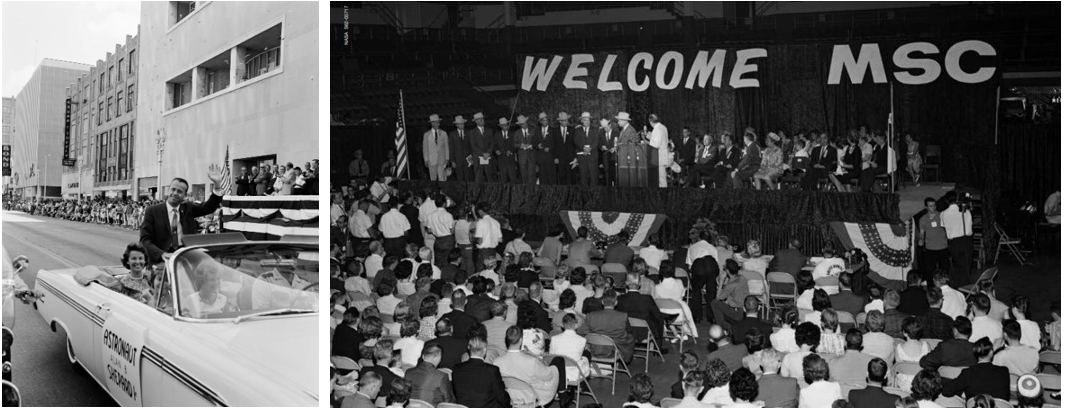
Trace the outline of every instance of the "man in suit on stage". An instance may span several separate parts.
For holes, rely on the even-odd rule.
[[[688,178],[687,185],[690,187],[703,187],[703,177],[712,177],[715,173],[719,151],[719,147],[717,143],[710,134],[704,135],[702,143],[698,146],[692,163],[688,167]]]
[[[494,130],[486,126],[483,113],[478,112],[474,114],[475,127],[470,132],[470,140],[471,152],[474,157],[474,182],[495,182],[495,163],[492,159],[492,153],[495,149],[496,138]]]
[[[598,146],[601,138],[599,134],[600,130],[591,126],[591,117],[589,112],[583,112],[580,118],[581,125],[575,131],[574,141],[576,148],[576,155],[578,162],[580,173],[580,185],[593,186],[598,185],[598,177],[599,153]]]
[[[236,196],[245,196],[249,195],[253,178],[253,174],[249,174],[246,167],[241,167],[241,174],[235,179],[236,181],[237,191]]]
[[[537,133],[535,129],[529,127],[528,122],[528,118],[523,115],[518,115],[516,121],[520,128],[515,130],[513,135],[516,140],[517,150],[516,155],[521,181],[527,184],[536,184],[536,171],[538,156],[538,151],[536,148],[538,141]]]
[[[817,141],[819,145],[812,150],[810,161],[810,165],[805,173],[802,182],[803,189],[810,190],[816,190],[818,182],[821,178],[827,178],[827,176],[835,171],[838,160],[836,148],[831,146],[825,133],[821,133]]]
[[[643,187],[647,185],[646,155],[639,156],[643,161],[637,161],[636,156],[629,158],[624,152],[634,153],[639,152],[646,153],[645,141],[643,141],[636,129],[631,124],[631,119],[629,113],[625,112],[619,112],[616,118],[620,128],[619,135],[618,144],[624,146],[619,148],[618,157],[619,167],[619,186],[638,187]],[[636,165],[641,164],[645,167],[641,168]],[[623,165],[626,169],[620,169]]]
[[[538,151],[537,161],[539,174],[539,184],[557,184],[557,177],[556,170],[560,162],[555,151],[557,148],[554,139],[554,134],[551,130],[547,113],[541,112],[538,117],[540,124],[534,137],[535,145]]]
[[[508,119],[505,117],[499,118],[499,125],[500,131],[493,146],[496,157],[496,164],[499,176],[499,182],[503,183],[514,184],[521,182],[518,176],[518,166],[516,154],[519,149],[522,130],[511,131]]]
[[[760,167],[761,159],[761,154],[758,146],[755,141],[756,137],[750,129],[744,133],[743,139],[745,147],[742,158],[736,169],[732,173],[733,187],[737,189],[743,188],[743,182],[751,179]]]
[[[454,123],[457,129],[449,134],[449,143],[451,160],[454,166],[454,172],[457,181],[464,182],[473,182],[473,168],[469,161],[473,155],[471,151],[470,137],[465,128],[466,120],[460,115],[455,117]],[[478,161],[474,158],[474,165]]]
[[[675,160],[682,168],[687,169],[691,167],[694,164],[697,153],[697,147],[698,143],[697,138],[693,136],[689,127],[684,127],[682,130],[682,138],[678,140],[674,141],[675,151],[676,156]]]
[[[449,138],[446,132],[440,129],[440,117],[436,114],[431,114],[430,119],[431,129],[424,133],[422,141],[423,149],[424,162],[429,171],[429,178],[433,181],[444,181],[447,179],[446,168],[449,161],[451,161],[449,143]]]
[[[265,162],[261,162],[260,165],[259,172],[256,176],[254,180],[255,186],[255,195],[263,196],[267,195],[266,190],[266,183],[272,179],[272,175],[270,171],[270,166]]]
[[[606,186],[613,186],[617,184],[617,160],[616,145],[619,135],[618,130],[612,126],[609,119],[604,118],[600,120],[600,137],[599,150],[601,153],[602,162],[601,167],[604,172],[604,181]]]
[[[554,153],[557,176],[557,184],[574,184],[574,169],[571,164],[574,160],[577,148],[574,139],[574,130],[569,125],[570,116],[564,112],[560,112],[558,116],[558,125],[549,130],[553,135],[551,139],[553,143],[552,152]]]
[[[734,145],[732,134],[727,132],[721,136],[722,148],[723,153],[718,157],[718,161],[716,165],[716,172],[714,177],[714,181],[716,188],[726,188],[732,173],[738,167],[741,160],[741,150]]]
[[[879,132],[873,134],[873,153],[869,168],[862,170],[860,176],[860,185],[862,192],[872,192],[876,176],[887,173],[888,157],[888,149],[885,143],[883,134]]]
[[[212,182],[213,192],[207,201],[202,204],[198,205],[185,201],[190,184],[183,178],[175,178],[171,181],[166,201],[160,204],[149,206],[145,211],[140,230],[140,242],[148,251],[150,262],[155,264],[163,261],[163,257],[179,249],[183,244],[183,236],[189,234],[197,234],[199,229],[195,218],[210,214],[217,210],[222,200],[222,192],[221,188],[222,176],[220,168],[212,164],[208,170],[208,178]]]

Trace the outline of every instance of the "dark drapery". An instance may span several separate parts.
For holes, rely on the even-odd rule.
[[[1012,202],[1021,203],[1025,201],[1035,201],[1040,208],[1049,194],[1060,189],[1061,183],[1061,129],[1060,118],[1052,123],[1045,124],[1021,123],[1003,124],[1000,128],[998,152],[1001,163],[1002,198]]]
[[[665,214],[668,219],[660,231],[667,245],[676,246],[686,242],[689,228],[697,218],[705,217],[718,224],[718,229],[735,241],[761,239],[769,251],[777,249],[772,244],[784,245],[788,236],[797,235],[808,240],[807,244],[818,244],[833,237],[826,224],[831,221],[882,223],[900,223],[897,194],[868,194],[797,191],[707,190],[680,188],[627,188],[484,183],[478,184],[450,182],[402,181],[399,188],[417,192],[440,190],[457,202],[486,203],[508,217],[514,226],[526,228],[531,239],[542,238],[549,226],[562,223],[557,212],[564,210],[640,212]]]

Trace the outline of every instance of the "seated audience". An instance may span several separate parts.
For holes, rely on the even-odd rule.
[[[784,309],[781,318],[781,328],[774,332],[770,337],[770,341],[774,349],[785,354],[798,351],[799,349],[795,339],[795,329],[800,322],[798,309],[793,306],[789,306]]]
[[[926,355],[920,359],[919,363],[922,368],[937,369],[942,366],[963,367],[973,366],[978,361],[974,355],[974,345],[969,339],[972,330],[970,320],[962,315],[953,320],[953,338],[941,342]]]
[[[933,287],[929,287],[924,294],[929,307],[924,314],[918,316],[918,320],[921,326],[924,338],[930,338],[942,340],[950,340],[953,336],[953,323],[954,319],[948,316],[941,311],[943,300],[942,292],[939,288]]]
[[[460,290],[455,290],[451,295],[451,311],[438,318],[443,319],[448,319],[453,328],[454,335],[465,337],[471,329],[478,325],[478,320],[466,313],[468,302],[466,294]],[[463,342],[462,346],[465,346],[465,342]]]
[[[605,309],[590,313],[586,316],[584,324],[578,329],[578,334],[585,335],[592,333],[604,335],[611,338],[620,351],[621,358],[627,363],[631,361],[635,352],[636,341],[629,327],[628,314],[614,309],[617,297],[613,290],[609,290],[604,293],[602,301]],[[594,355],[601,356],[612,355],[614,347],[606,347],[593,345],[588,348]]]
[[[885,311],[884,307],[883,296],[884,290],[878,285],[874,283],[867,286],[867,292],[870,302],[865,305],[862,312],[868,313],[872,311],[878,311],[882,313]]]
[[[879,311],[872,311],[867,314],[865,325],[868,331],[863,336],[863,348],[862,352],[882,359],[890,364],[894,363],[895,345],[895,340],[884,332],[884,319],[883,314]]]
[[[820,321],[821,329],[820,342],[817,347],[817,353],[825,355],[838,355],[843,354],[846,345],[843,336],[839,332],[838,314],[832,308],[826,308],[821,312]]]
[[[838,312],[849,312],[854,318],[863,311],[865,303],[864,298],[854,293],[851,288],[853,276],[850,272],[842,272],[839,277],[839,292],[830,296],[830,306]]]
[[[646,374],[641,373],[634,376],[629,384],[630,388],[628,400],[622,406],[622,408],[657,408],[650,402],[654,393],[654,387],[650,376]]]
[[[617,234],[615,242],[609,245],[604,252],[603,261],[604,264],[611,263],[616,263],[628,267],[632,260],[635,254],[633,250],[628,245],[630,238],[628,231],[624,230]]]
[[[671,299],[684,304],[684,296],[686,292],[686,287],[682,280],[675,278],[675,269],[671,261],[665,260],[662,269],[659,270],[660,283],[655,286],[652,296],[657,299]]]
[[[725,276],[718,290],[717,298],[711,301],[710,307],[714,315],[715,323],[730,330],[732,324],[742,319],[744,315],[744,301],[749,292],[747,279],[741,275],[738,263],[733,260],[726,260]]]
[[[687,350],[680,354],[679,365],[679,373],[680,377],[679,381],[671,386],[671,392],[670,397],[679,399],[684,397],[684,378],[688,373],[699,370],[701,366],[698,355],[692,350]],[[700,399],[705,392],[704,391],[698,395]]]
[[[879,358],[874,358],[868,362],[867,368],[866,387],[861,389],[852,389],[848,395],[848,400],[854,408],[893,408],[900,397],[886,392],[883,387],[886,382],[886,376],[889,371],[889,366],[885,361]]]
[[[808,386],[800,390],[798,408],[829,408],[834,401],[841,398],[842,394],[841,388],[838,383],[830,381],[831,377],[829,368],[825,360],[816,354],[809,354],[802,359],[803,377]]]
[[[743,367],[749,370],[757,376],[761,376],[761,359],[762,351],[766,348],[768,338],[758,330],[753,328],[746,331],[747,335],[743,343],[746,348],[747,355],[742,359]]]
[[[929,308],[925,288],[921,285],[922,281],[921,273],[917,270],[910,270],[907,275],[907,288],[900,293],[900,300],[899,311],[912,316],[919,316],[924,314]]]
[[[402,378],[402,375],[397,375],[395,371],[391,366],[394,350],[394,345],[391,340],[381,339],[377,341],[373,351],[374,359],[374,364],[368,367],[363,367],[360,372],[364,372],[371,371],[376,373],[381,377],[382,385],[381,395],[387,396],[391,389],[392,381]]]
[[[587,340],[575,332],[579,324],[575,314],[571,313],[566,313],[563,317],[563,332],[552,337],[549,349],[550,354],[564,356],[572,360],[576,363],[576,367],[568,366],[566,369],[566,374],[571,383],[578,382],[581,376],[588,376],[590,371],[590,366],[589,359],[584,354],[587,344]]]
[[[669,258],[668,252],[659,248],[660,242],[660,235],[656,232],[648,235],[648,246],[642,248],[639,252],[638,256],[643,259],[652,270],[652,272],[657,272],[661,273],[661,262]]]
[[[798,296],[795,305],[799,310],[812,311],[814,310],[813,301],[816,283],[815,283],[811,274],[806,271],[801,271],[796,282]]]
[[[735,371],[743,366],[743,360],[748,354],[745,346],[731,343],[732,339],[724,329],[715,323],[709,327],[707,334],[710,341],[708,348],[711,352],[707,357],[708,362],[718,359],[725,364],[729,372]]]
[[[421,324],[412,318],[405,318],[400,324],[400,332],[401,338],[395,341],[394,348],[400,352],[401,364],[408,366],[414,366],[418,364],[419,360],[422,356],[422,352],[425,344],[425,341],[418,338],[418,334]]]
[[[934,273],[933,278],[935,285],[942,291],[943,303],[941,309],[943,313],[952,318],[956,318],[966,314],[966,307],[965,296],[960,292],[950,286],[950,273],[944,270],[939,270]]]
[[[540,357],[521,350],[524,335],[521,329],[515,326],[510,326],[505,332],[505,342],[507,351],[492,362],[498,367],[502,376],[515,378],[524,382],[531,386],[535,392],[540,404],[545,406],[553,401],[557,392],[566,391],[565,366],[564,360],[557,356],[550,366],[541,361]],[[561,400],[560,407],[569,407],[566,400]]]
[[[705,372],[696,370],[690,372],[683,377],[684,395],[680,403],[679,403],[672,408],[707,408],[707,404],[701,402],[699,398],[703,393],[707,378]]]
[[[884,305],[885,311],[883,312],[884,324],[884,332],[893,338],[904,338],[902,327],[903,320],[909,316],[897,309],[900,301],[899,292],[891,290],[884,293]]]
[[[732,370],[720,359],[710,359],[706,364],[705,369],[707,376],[707,385],[709,388],[701,399],[702,403],[718,407],[732,404],[732,400],[729,393],[729,381]]]
[[[779,374],[783,354],[775,349],[764,349],[761,356],[761,363],[762,375],[758,380],[759,392],[756,400],[763,402],[766,408],[793,408],[797,407],[800,388],[795,378],[784,377]]]
[[[769,263],[767,270],[769,272],[785,272],[790,274],[794,277],[797,277],[802,268],[806,265],[808,258],[800,251],[802,244],[800,239],[793,237],[789,239],[788,247],[777,251],[773,258]]]
[[[1002,326],[1006,346],[995,354],[993,364],[1008,368],[1011,374],[1018,376],[1028,374],[1035,373],[1039,364],[1039,353],[1036,349],[1021,343],[1022,332],[1020,324],[1014,320],[1006,320]]]
[[[745,315],[743,318],[732,325],[732,331],[733,343],[738,344],[743,344],[749,330],[756,330],[759,334],[768,338],[773,332],[773,325],[758,318],[758,313],[761,303],[757,296],[748,296],[743,300],[743,304]]]
[[[986,337],[994,343],[1001,340],[1003,336],[1003,326],[1001,321],[993,319],[989,316],[990,304],[990,298],[984,294],[975,294],[972,298],[971,309],[973,314],[972,323],[972,334],[970,337],[970,342],[974,342],[981,338]]]
[[[664,324],[671,322],[675,315],[667,315],[661,312],[651,295],[645,295],[638,292],[640,285],[640,276],[635,273],[627,273],[626,278],[626,292],[618,295],[617,300],[616,310],[627,313],[629,317],[643,320],[649,325],[649,330],[655,339],[661,344]],[[668,353],[667,346],[660,347],[664,354]],[[636,336],[642,340],[646,336]]]
[[[463,361],[463,357],[467,350],[468,343],[466,338],[453,335],[454,329],[451,321],[447,318],[441,318],[436,325],[436,334],[437,338],[431,340],[426,344],[435,344],[441,346],[442,350],[442,357],[441,361],[438,365],[439,368],[451,368]]]
[[[911,397],[917,401],[918,408],[943,408],[935,403],[941,394],[942,386],[941,377],[937,371],[925,369],[917,373],[912,382],[911,391]]]
[[[1030,374],[1022,376],[1018,379],[1017,389],[1018,393],[1018,408],[1044,408],[1044,396],[1042,384],[1036,376]]]
[[[803,376],[804,364],[804,358],[813,353],[820,342],[820,327],[811,323],[802,323],[796,328],[795,337],[796,344],[800,347],[798,351],[786,355],[783,360],[781,370],[781,376],[788,377],[799,379]]]
[[[725,408],[762,408],[764,404],[757,401],[759,390],[759,386],[753,373],[747,369],[741,368],[731,375],[728,385],[732,404],[725,405]]]
[[[834,381],[843,382],[862,382],[867,378],[866,369],[870,361],[877,358],[861,352],[863,339],[861,331],[855,328],[848,331],[845,337],[845,350],[841,356],[828,359],[831,374]]]
[[[972,397],[980,393],[987,393],[994,397],[1006,400],[1010,399],[1010,371],[1005,367],[993,364],[992,360],[994,356],[992,343],[985,337],[972,344],[972,354],[978,360],[976,364],[963,369],[957,378],[943,382],[943,395],[948,397],[963,394],[967,397]]]
[[[381,390],[383,382],[381,376],[372,371],[363,371],[360,376],[358,391],[354,394],[342,397],[341,408],[377,408],[376,401]]]
[[[452,378],[455,397],[455,402],[470,408],[509,408],[511,404],[510,397],[506,389],[499,367],[485,362],[485,356],[487,352],[487,341],[481,335],[475,335],[470,338],[468,343],[469,359],[453,367]]]
[[[425,345],[421,353],[421,359],[416,366],[406,371],[404,376],[411,384],[411,397],[431,403],[435,406],[442,402],[454,402],[454,397],[450,377],[445,373],[437,369],[442,357],[442,347],[438,344],[430,343]]]
[[[1021,344],[1039,350],[1041,347],[1041,330],[1038,324],[1033,321],[1029,320],[1029,298],[1020,294],[1013,296],[1012,305],[1006,314],[1006,318],[1015,320],[1020,324],[1021,330]]]
[[[559,295],[559,311],[553,314],[552,321],[552,329],[559,330],[563,328],[563,319],[566,314],[574,314],[577,319],[577,328],[579,329],[584,322],[584,315],[577,312],[575,308],[576,296],[572,289],[566,289]]]
[[[506,351],[505,338],[507,329],[515,324],[505,320],[508,310],[506,303],[500,301],[492,302],[491,309],[492,318],[482,323],[487,331],[487,339],[489,347],[489,351],[496,350],[499,352]]]

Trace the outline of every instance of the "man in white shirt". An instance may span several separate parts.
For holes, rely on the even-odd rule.
[[[949,282],[949,274],[944,271],[938,271],[934,276],[935,285],[941,289],[943,297],[942,302],[941,312],[953,319],[959,316],[965,315],[966,304],[964,295],[958,291],[950,287]]]
[[[502,240],[501,224],[488,213],[488,203],[480,203],[476,210],[480,218],[476,223],[475,230],[476,243],[479,251],[479,256],[474,260],[478,265],[477,270],[483,269],[483,260],[488,257],[496,254],[496,248]]]
[[[718,259],[718,250],[709,242],[710,238],[710,232],[705,230],[699,232],[699,241],[689,246],[686,259],[686,264],[690,268],[694,261],[708,255],[712,256],[715,260],[721,262]]]
[[[812,272],[813,279],[816,280],[830,276],[830,271],[833,267],[839,267],[839,271],[846,270],[846,263],[843,259],[838,257],[835,251],[835,247],[830,243],[826,243],[822,248],[823,253],[821,261],[817,262],[813,271]],[[831,272],[836,272],[838,271],[832,270]]]
[[[578,320],[575,314],[569,313],[565,313],[562,320],[564,332],[556,335],[551,338],[550,349],[551,354],[564,356],[572,360],[578,366],[566,368],[567,377],[571,382],[579,380],[581,376],[587,376],[590,370],[588,360],[583,354],[586,347],[586,339],[575,332],[578,326]]]
[[[433,195],[428,195],[423,198],[422,204],[418,208],[418,219],[423,232],[421,233],[423,237],[425,246],[434,249],[435,237],[429,228],[428,221],[429,216],[438,208]]]
[[[667,252],[658,248],[657,246],[660,242],[660,236],[656,233],[651,233],[648,240],[649,246],[642,248],[639,252],[639,257],[644,259],[648,266],[653,269],[653,272],[659,272],[661,261],[668,258]]]
[[[405,257],[406,239],[405,234],[411,227],[409,222],[406,217],[399,211],[401,204],[397,199],[393,199],[390,203],[390,210],[380,217],[379,229],[384,237],[383,244],[387,255],[394,255],[400,257]]]
[[[365,212],[369,202],[359,201],[348,221],[348,230],[352,237],[352,246],[357,257],[361,257],[365,256],[365,251],[372,237],[369,231],[373,224],[373,219]]]
[[[1002,323],[991,318],[988,315],[991,305],[989,297],[984,294],[977,294],[973,297],[972,306],[974,317],[972,320],[972,333],[969,339],[970,342],[975,342],[981,338],[986,337],[997,347],[1001,347],[1001,340],[1003,336],[1003,330]]]
[[[456,244],[454,233],[455,221],[452,215],[446,208],[446,197],[437,194],[434,198],[425,200],[428,203],[435,203],[435,209],[427,216],[425,225],[427,233],[427,240],[430,236],[435,237],[435,241],[431,245],[434,252],[434,260],[435,266],[440,267],[445,265],[451,250],[455,248]],[[428,240],[425,246],[430,247]]]
[[[949,206],[941,214],[941,220],[947,236],[952,266],[951,285],[956,288],[971,283],[970,275],[973,249],[972,245],[972,216],[967,206],[964,211],[961,210],[957,192],[952,190],[945,195],[944,199]]]
[[[1012,375],[1023,375],[1036,372],[1039,364],[1039,353],[1037,349],[1021,344],[1021,328],[1019,323],[1014,320],[1007,320],[1003,324],[1004,335],[1006,343],[1006,348],[995,354],[992,364],[1000,366],[1007,367]]]
[[[331,199],[330,217],[332,225],[336,225],[337,221],[341,215],[345,215],[343,204],[343,196],[339,193],[333,193]]]
[[[659,120],[656,114],[649,115],[649,122],[652,126],[652,130],[649,145],[657,150],[658,187],[667,187],[667,169],[669,165],[669,141],[667,128]]]
[[[703,391],[707,379],[705,371],[693,371],[688,373],[683,377],[684,397],[678,404],[671,408],[710,408],[707,404],[700,402],[699,397]]]
[[[382,245],[379,241],[372,241],[369,246],[371,254],[365,259],[364,265],[367,279],[372,280],[383,267],[383,263],[385,251]]]

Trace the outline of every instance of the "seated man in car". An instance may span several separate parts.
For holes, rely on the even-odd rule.
[[[187,296],[188,302],[188,317],[205,318],[213,314],[236,311],[225,295],[219,292],[221,284],[221,271],[223,266],[213,262],[206,262],[198,267],[193,278],[197,291]]]
[[[276,268],[263,274],[254,281],[252,292],[252,309],[299,308],[311,308],[317,303],[317,293],[305,293],[303,290],[312,284],[296,275],[294,269],[294,263],[288,262],[281,262]]]

